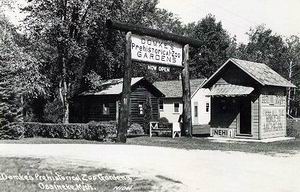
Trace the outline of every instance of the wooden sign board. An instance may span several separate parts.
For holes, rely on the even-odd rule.
[[[286,127],[286,98],[285,96],[275,95],[261,95],[261,120],[260,122],[263,133],[268,133],[281,131],[285,131]]]
[[[210,131],[210,136],[217,137],[225,137],[234,138],[235,136],[235,131],[234,129],[222,128],[211,128]]]
[[[134,60],[149,63],[166,65],[171,66],[177,66],[182,67],[183,59],[183,51],[182,45],[172,42],[152,37],[146,36],[132,35],[131,40],[131,58]]]

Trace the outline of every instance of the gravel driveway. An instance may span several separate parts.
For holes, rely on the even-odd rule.
[[[282,156],[270,156],[259,154],[251,154],[240,152],[232,152],[212,151],[190,150],[144,146],[126,145],[103,145],[81,144],[0,144],[0,156],[7,157],[33,157],[54,159],[63,161],[66,160],[81,164],[89,163],[96,167],[110,168],[120,172],[125,172],[135,176],[139,176],[150,179],[154,178],[158,175],[174,180],[178,191],[217,192],[232,192],[236,191],[253,192],[267,192],[300,191],[299,179],[300,173],[300,154]]]

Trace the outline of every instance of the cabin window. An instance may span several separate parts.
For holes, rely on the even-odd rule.
[[[198,117],[198,106],[196,104],[194,107],[194,117]]]
[[[107,104],[103,104],[103,115],[109,115],[110,113],[110,111],[109,104],[105,103]]]
[[[206,103],[206,112],[209,112],[209,103]]]
[[[139,103],[138,105],[139,115],[143,115],[144,113],[143,107],[143,103]]]
[[[159,110],[162,111],[164,110],[163,101],[164,100],[159,100]]]
[[[179,113],[179,103],[174,103],[174,111],[175,113]]]

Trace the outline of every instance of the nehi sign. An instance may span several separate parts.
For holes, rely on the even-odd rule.
[[[145,36],[132,35],[131,52],[131,56],[133,60],[141,61],[146,62],[163,64],[168,65],[182,66],[182,59],[183,61],[182,52],[182,46],[179,44],[172,42],[155,38],[151,37]]]

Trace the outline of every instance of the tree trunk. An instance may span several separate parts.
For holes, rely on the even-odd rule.
[[[287,111],[288,115],[290,115],[291,109],[290,105],[291,97],[291,93],[292,89],[291,91],[292,88],[290,87],[288,88],[287,101]],[[291,61],[290,60],[289,67],[289,72],[288,77],[291,82],[292,74],[293,66],[293,62]]]
[[[69,107],[68,92],[68,88],[66,80],[67,73],[66,66],[65,59],[64,57],[62,61],[63,65],[63,76],[62,80],[63,88],[63,95],[62,93],[63,99],[63,104],[64,112],[63,123],[65,124],[69,123]]]
[[[192,126],[191,107],[191,95],[190,90],[189,71],[189,66],[188,62],[189,58],[189,46],[188,44],[184,46],[184,68],[182,71],[182,80],[183,98],[183,124],[184,130],[186,130],[188,131],[187,136],[192,137]]]
[[[128,32],[126,35],[125,61],[124,72],[123,85],[121,102],[120,103],[120,113],[117,134],[117,140],[115,141],[119,142],[126,143],[127,138],[126,137],[128,126],[128,121],[130,108],[130,104],[131,84],[132,68],[131,63],[132,65],[131,56],[131,32]]]

